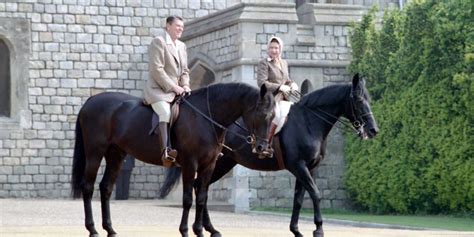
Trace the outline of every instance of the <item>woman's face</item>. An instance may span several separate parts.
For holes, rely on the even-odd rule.
[[[280,45],[276,42],[271,42],[268,48],[268,54],[270,58],[274,59],[279,57],[280,53]]]

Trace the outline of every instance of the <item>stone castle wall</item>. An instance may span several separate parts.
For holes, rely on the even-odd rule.
[[[302,87],[306,84],[306,92],[336,83],[348,82],[351,77],[346,70],[351,58],[351,50],[348,42],[350,23],[359,20],[368,9],[363,6],[333,4],[307,3],[296,9],[294,4],[284,3],[277,4],[269,3],[248,3],[234,6],[188,23],[190,29],[182,37],[188,44],[189,57],[213,72],[220,82],[241,81],[256,85],[256,67],[259,60],[266,56],[268,38],[274,35],[281,37],[285,45],[283,57],[289,62],[290,77]],[[294,178],[288,171],[272,172],[258,172],[237,166],[221,181],[211,186],[211,199],[227,202],[235,206],[235,210],[244,210],[254,207],[291,207],[293,202]],[[327,156],[318,170],[313,175],[323,196],[322,207],[347,207],[347,197],[344,190],[342,178],[345,164],[343,157],[343,138],[340,130],[334,129],[329,138]],[[307,199],[304,206],[312,206]],[[202,54],[208,50],[210,57]],[[339,15],[336,18],[330,15]]]
[[[186,25],[183,40],[187,43],[190,66],[202,65],[213,73],[217,82],[240,81],[256,85],[255,76],[256,66],[260,58],[265,56],[267,39],[273,35],[281,36],[285,42],[284,57],[289,61],[291,78],[308,91],[328,85],[350,80],[346,68],[350,60],[350,46],[348,42],[349,23],[360,18],[367,7],[348,1],[342,4],[326,3],[309,3],[296,9],[294,0],[284,1],[222,0],[14,0],[0,1],[0,38],[11,48],[12,76],[12,86],[16,91],[12,102],[15,107],[11,118],[0,118],[0,197],[27,197],[68,198],[70,193],[70,176],[74,143],[76,116],[85,100],[92,95],[105,91],[120,91],[140,97],[148,75],[148,46],[154,36],[162,34],[166,16],[174,14],[184,16]],[[226,178],[212,186],[211,199],[229,202],[239,209],[262,206],[292,206],[294,179],[287,171],[264,173],[236,167]],[[344,164],[342,149],[342,133],[336,129],[331,133],[326,160],[314,175],[323,196],[322,207],[340,207],[346,205],[346,197],[342,183]],[[132,173],[130,188],[130,198],[155,198],[163,178],[164,169],[137,161]],[[96,182],[100,182],[104,167],[103,163]],[[205,82],[198,81],[196,85],[203,86]],[[390,5],[395,1],[382,1]]]
[[[0,38],[11,46],[10,52],[22,51],[27,60],[19,66],[23,72],[27,72],[25,91],[19,91],[27,105],[14,119],[0,118],[0,197],[28,197],[67,198],[70,193],[70,176],[74,143],[74,132],[76,117],[82,105],[89,96],[104,91],[120,91],[141,97],[143,85],[148,77],[148,46],[154,36],[163,32],[166,17],[172,14],[183,16],[186,21],[226,8],[233,1],[211,0],[171,0],[167,1],[145,0],[24,0],[10,1],[0,1]],[[162,168],[137,162],[131,180],[131,198],[155,198],[163,172]],[[27,50],[16,45],[18,39],[24,40],[23,45],[32,45]],[[17,29],[20,25],[27,29],[23,33]],[[13,66],[17,62],[13,56]],[[27,38],[18,37],[26,34]],[[102,165],[98,180],[103,169]]]

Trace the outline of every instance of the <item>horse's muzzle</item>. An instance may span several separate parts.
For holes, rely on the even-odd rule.
[[[268,144],[264,142],[260,143],[257,143],[254,147],[253,145],[252,153],[257,154],[261,154],[265,151],[267,150],[268,146]]]
[[[377,134],[379,130],[378,129],[377,127],[373,127],[367,128],[365,127],[359,131],[359,136],[363,139],[365,140],[374,138]]]

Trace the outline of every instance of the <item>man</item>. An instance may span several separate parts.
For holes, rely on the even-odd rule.
[[[177,151],[171,148],[169,145],[168,133],[171,116],[171,103],[177,95],[180,95],[191,91],[189,84],[189,70],[187,64],[187,59],[186,46],[183,42],[178,40],[181,36],[184,29],[183,19],[178,16],[171,16],[166,19],[166,32],[164,37],[160,36],[154,39],[149,47],[149,72],[150,76],[144,89],[144,98],[146,103],[150,104],[159,117],[159,129],[161,136],[164,149],[161,157],[164,162],[174,161],[177,156]]]

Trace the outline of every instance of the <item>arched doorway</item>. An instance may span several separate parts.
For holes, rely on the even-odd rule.
[[[11,86],[10,59],[10,51],[7,45],[4,40],[0,39],[0,117],[10,117],[11,112],[11,108],[10,91]]]
[[[301,87],[301,94],[304,95],[312,91],[313,91],[313,87],[311,83],[308,79],[305,79],[302,84]]]
[[[197,89],[206,86],[215,82],[215,75],[213,71],[208,67],[203,64],[202,62],[198,61],[192,67],[190,71],[190,85],[192,90]]]

